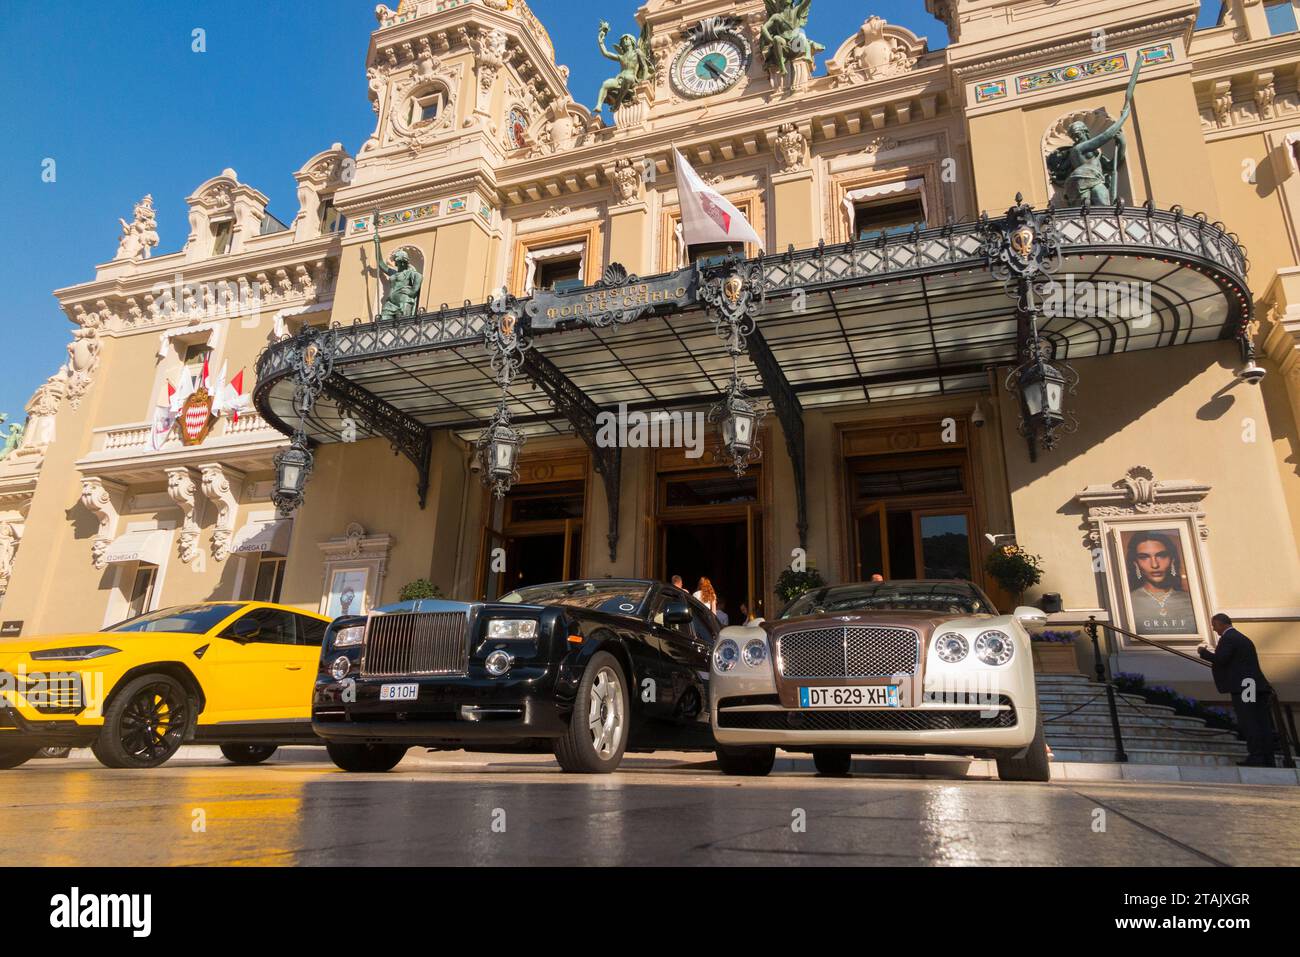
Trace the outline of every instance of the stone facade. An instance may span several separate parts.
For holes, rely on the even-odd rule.
[[[1268,375],[1258,387],[1233,378],[1242,360],[1230,340],[1080,361],[1079,431],[1032,462],[1014,431],[1018,409],[997,375],[949,394],[820,405],[805,412],[809,498],[808,559],[833,582],[862,573],[846,463],[858,455],[919,455],[944,420],[961,423],[973,575],[983,580],[984,533],[1011,533],[1049,569],[1041,591],[1061,594],[1060,624],[1122,615],[1115,602],[1115,570],[1096,566],[1099,508],[1154,509],[1172,500],[1195,534],[1202,604],[1230,612],[1261,645],[1265,668],[1292,701],[1300,700],[1300,358],[1300,105],[1296,85],[1300,35],[1269,38],[1260,4],[1229,0],[1220,26],[1197,31],[1192,0],[926,0],[950,35],[945,49],[875,16],[826,53],[815,72],[773,79],[761,63],[762,1],[650,0],[635,13],[657,62],[655,76],[608,122],[584,107],[594,91],[572,90],[545,28],[522,0],[403,0],[396,11],[378,6],[364,77],[376,128],[354,152],[338,144],[312,156],[297,173],[299,213],[287,224],[268,216],[266,196],[227,168],[190,194],[189,236],[158,238],[149,196],[122,222],[116,255],[89,281],[55,291],[73,327],[63,366],[31,399],[23,442],[0,463],[0,616],[30,634],[97,627],[124,616],[139,584],[149,605],[251,595],[279,559],[284,602],[324,609],[336,571],[363,570],[370,605],[392,600],[405,582],[428,577],[450,596],[474,596],[504,516],[469,473],[471,434],[435,432],[426,508],[418,508],[409,465],[361,427],[356,442],[322,447],[292,534],[266,534],[274,456],[287,440],[250,409],[213,416],[201,443],[185,444],[180,426],[163,431],[155,410],[206,349],[210,369],[244,370],[248,396],[257,353],[283,335],[376,314],[383,288],[372,254],[376,227],[387,254],[401,246],[425,278],[420,308],[525,292],[550,257],[577,255],[581,280],[593,284],[613,262],[642,277],[670,271],[683,262],[672,145],[749,218],[774,253],[850,240],[863,197],[916,197],[931,227],[1004,210],[1018,193],[1040,208],[1056,197],[1044,160],[1073,118],[1094,124],[1119,115],[1131,65],[1142,62],[1121,188],[1127,203],[1200,210],[1234,230],[1250,251],[1257,359]],[[523,483],[579,482],[581,519],[564,526],[564,566],[573,575],[663,575],[662,478],[690,465],[649,449],[624,451],[618,558],[609,560],[603,491],[580,441],[554,432],[526,445]],[[775,421],[768,421],[757,503],[748,517],[757,604],[773,607],[775,579],[800,544],[793,519],[792,466]],[[747,57],[738,81],[707,96],[687,95],[673,77],[696,34],[726,29]],[[143,562],[112,561],[114,540],[154,531],[170,543],[150,582],[140,585]],[[1204,676],[1126,647],[1143,671],[1204,691]]]

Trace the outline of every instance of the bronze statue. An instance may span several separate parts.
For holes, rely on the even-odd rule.
[[[613,53],[604,46],[610,30],[610,25],[603,20],[599,25],[598,42],[603,56],[620,64],[620,71],[618,75],[605,81],[602,85],[593,111],[593,115],[599,115],[607,102],[612,110],[616,110],[634,97],[636,88],[640,83],[654,79],[655,73],[654,59],[651,51],[648,25],[643,26],[639,38],[626,34],[621,37]]]
[[[804,31],[810,16],[811,0],[765,0],[767,19],[761,30],[761,51],[769,73],[782,74],[793,71],[793,63],[802,60],[813,66],[815,55],[824,51],[825,46],[811,40]]]
[[[1141,64],[1140,59],[1135,66],[1127,90],[1123,108],[1118,119],[1094,136],[1086,124],[1078,120],[1070,124],[1068,132],[1074,144],[1059,147],[1047,156],[1047,164],[1052,183],[1063,190],[1067,206],[1109,206],[1118,200],[1118,172],[1125,164],[1126,144],[1122,128],[1131,113],[1133,95]],[[1105,156],[1100,149],[1113,139],[1116,144],[1114,159]]]
[[[395,251],[391,257],[395,268],[386,267],[381,250],[377,212],[373,217],[375,233],[374,240],[377,270],[388,278],[388,289],[381,303],[381,319],[413,316],[417,310],[419,294],[422,286],[422,275],[410,263],[409,255],[402,248]]]

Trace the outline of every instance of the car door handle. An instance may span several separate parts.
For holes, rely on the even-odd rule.
[[[302,670],[303,666],[299,665],[289,665],[285,666],[287,670],[294,671]]]

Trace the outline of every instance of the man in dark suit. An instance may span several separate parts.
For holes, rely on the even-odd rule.
[[[1230,695],[1239,727],[1247,742],[1248,758],[1239,765],[1273,767],[1273,730],[1269,712],[1272,690],[1260,667],[1256,649],[1252,641],[1234,627],[1229,616],[1219,613],[1212,618],[1211,625],[1219,639],[1213,651],[1204,643],[1197,649],[1200,657],[1211,663],[1216,690]]]

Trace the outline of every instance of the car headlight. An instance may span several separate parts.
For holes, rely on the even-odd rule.
[[[333,662],[330,669],[330,673],[333,678],[338,681],[342,681],[352,671],[352,660],[347,656],[339,656]]]
[[[488,624],[487,638],[491,640],[500,639],[531,639],[536,637],[538,621],[531,619],[491,619]]]
[[[502,676],[510,670],[514,662],[514,658],[508,652],[499,649],[491,652],[485,660],[485,668],[491,676]]]
[[[742,657],[745,663],[752,667],[756,667],[764,663],[767,657],[767,647],[765,642],[760,639],[751,639],[745,646],[742,653]]]
[[[987,631],[980,634],[975,641],[975,653],[979,660],[988,665],[1004,665],[1012,659],[1014,652],[1014,644],[1010,636],[1000,631]]]
[[[117,653],[121,650],[104,644],[95,646],[84,646],[36,651],[30,653],[30,657],[34,660],[88,660],[102,657]]]
[[[713,654],[714,664],[718,672],[728,672],[734,668],[740,656],[740,651],[736,641],[729,639],[725,639],[716,646]]]
[[[365,628],[362,626],[351,626],[337,630],[334,634],[333,647],[338,648],[359,646],[363,642]]]
[[[965,659],[969,651],[969,644],[966,638],[959,634],[950,632],[940,635],[935,642],[935,653],[943,661],[947,663],[957,663]]]

